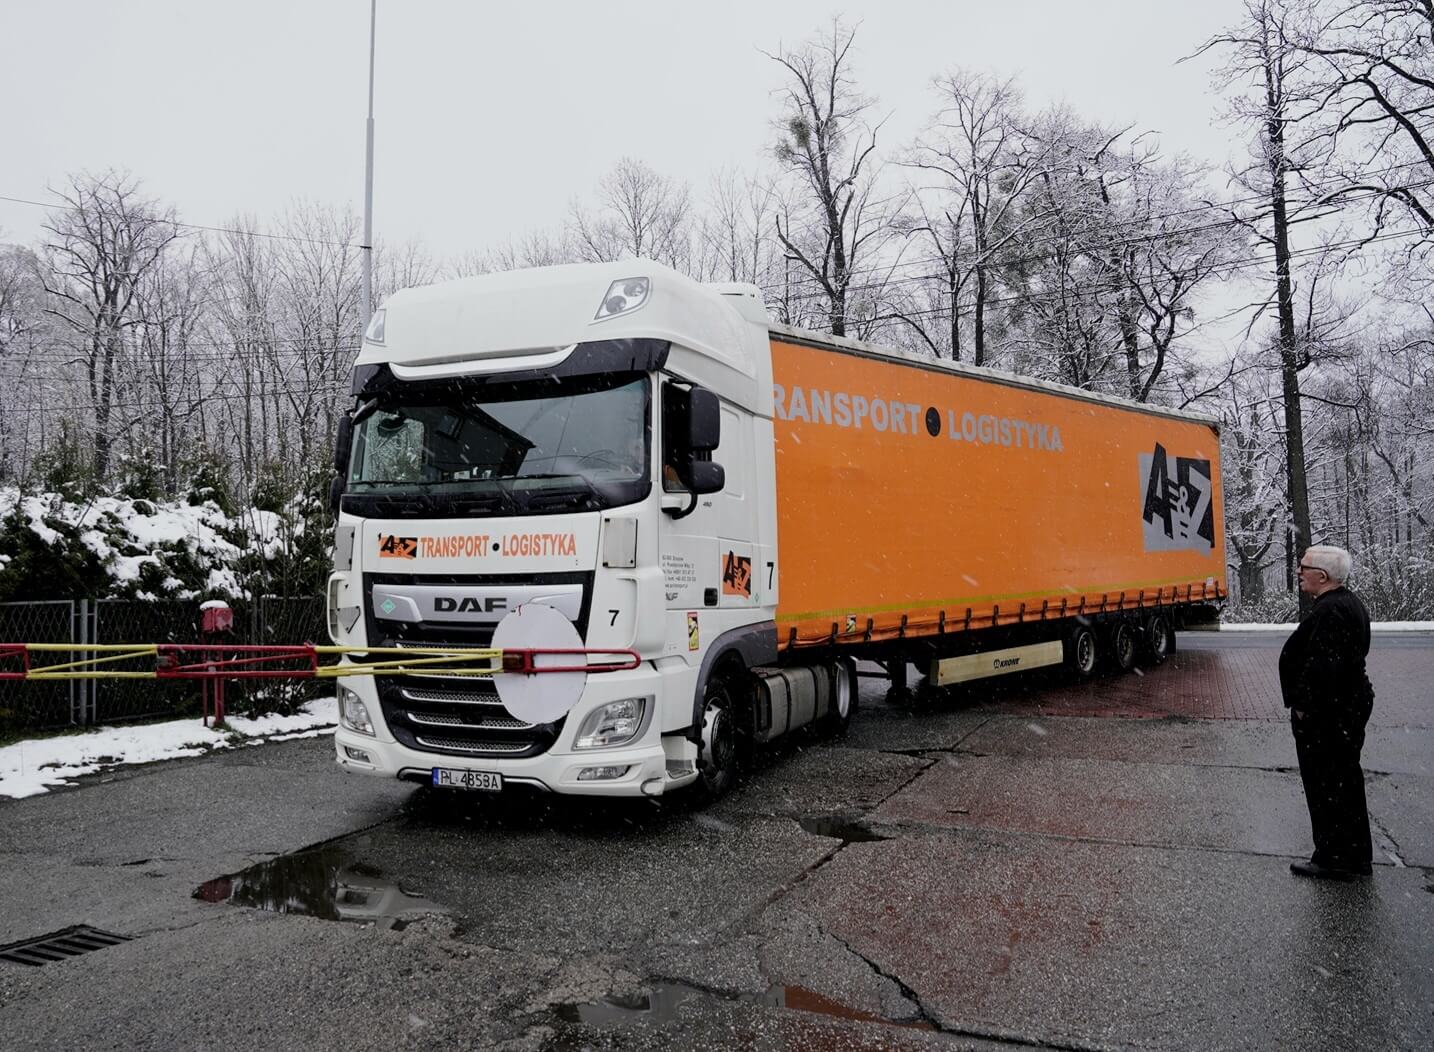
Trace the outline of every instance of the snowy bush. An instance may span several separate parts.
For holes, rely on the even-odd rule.
[[[256,590],[270,592],[273,565],[283,564],[285,577],[301,587],[285,594],[313,594],[327,564],[328,550],[322,542],[315,546],[302,503],[292,512],[275,513],[252,510],[231,517],[213,500],[168,502],[131,497],[98,497],[86,501],[59,493],[24,494],[14,488],[0,488],[0,601],[89,598],[240,598]]]

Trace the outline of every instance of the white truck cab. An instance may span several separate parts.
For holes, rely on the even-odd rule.
[[[337,554],[328,590],[330,634],[340,646],[365,647],[489,647],[500,624],[521,606],[546,605],[571,624],[582,649],[633,651],[636,668],[580,676],[565,713],[541,721],[508,711],[490,678],[419,675],[343,678],[336,760],[348,770],[437,784],[494,789],[521,783],[564,793],[653,796],[684,785],[717,795],[732,781],[736,739],[728,664],[745,669],[776,662],[776,533],[772,374],[767,315],[754,288],[704,286],[648,260],[500,273],[400,291],[387,300],[368,328],[354,371],[355,404],[336,441]]]

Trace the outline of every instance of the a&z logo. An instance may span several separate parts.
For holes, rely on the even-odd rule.
[[[1214,535],[1212,498],[1213,490],[1210,460],[1172,456],[1157,442],[1153,454],[1139,454],[1140,477],[1144,495],[1142,514],[1145,551],[1191,550],[1206,555],[1213,553]]]
[[[380,558],[416,559],[418,550],[418,538],[379,534],[379,548],[378,553]]]

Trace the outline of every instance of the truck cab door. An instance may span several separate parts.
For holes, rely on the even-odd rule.
[[[708,638],[720,629],[725,619],[710,616],[732,607],[752,606],[757,599],[753,521],[748,509],[749,449],[739,412],[720,404],[712,393],[671,379],[663,383],[661,499],[663,507],[660,542],[669,628],[664,653],[697,657]]]

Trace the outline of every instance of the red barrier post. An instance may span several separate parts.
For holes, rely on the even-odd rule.
[[[207,644],[219,643],[232,633],[233,623],[233,612],[226,602],[214,600],[201,605],[200,620],[201,639]],[[212,675],[204,678],[202,685],[203,722],[207,727],[212,702],[214,722],[216,726],[224,722],[225,717],[224,700],[224,681],[219,675]],[[206,663],[206,671],[213,674],[217,671],[215,663],[225,661],[222,651],[206,649],[203,653],[203,659]]]

